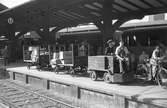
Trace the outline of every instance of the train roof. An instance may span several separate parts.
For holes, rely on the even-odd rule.
[[[4,10],[9,8],[0,3],[0,11],[3,11]]]
[[[120,28],[115,32],[127,31],[125,32],[129,31],[142,30],[147,30],[162,29],[167,29],[167,20],[160,20],[156,21],[150,21],[146,22],[132,23],[126,23],[120,26]],[[94,25],[86,25],[84,26],[77,27],[62,29],[64,30],[59,31],[60,35],[68,35],[83,34],[93,34],[100,33],[100,32],[96,26]]]
[[[127,25],[129,26],[125,26],[121,29],[124,29],[124,31],[143,31],[152,30],[167,29],[167,20],[161,20],[157,21],[152,21],[140,23],[132,24]]]

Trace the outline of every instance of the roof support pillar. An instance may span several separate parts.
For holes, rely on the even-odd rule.
[[[116,30],[124,23],[128,21],[134,19],[132,18],[124,18],[120,19],[117,19],[114,23],[112,19],[106,19],[103,21],[94,21],[94,24],[98,27],[102,34],[102,49],[104,49],[105,48],[107,40],[112,39],[114,39],[114,37],[113,37]],[[104,54],[104,50],[102,51]]]
[[[111,12],[113,8],[112,5],[113,7],[112,3],[113,5],[114,0],[109,0],[103,3],[102,18],[101,20],[97,19],[99,20],[94,20],[94,24],[98,27],[102,34],[102,39],[100,40],[102,40],[101,44],[102,48],[102,53],[104,53],[104,49],[106,45],[106,41],[109,39],[113,39],[113,36],[115,32],[121,25],[127,21],[134,19],[137,19],[135,18],[139,19],[143,18],[142,14],[141,16],[132,17],[128,17],[126,16],[122,18],[119,18],[115,21],[113,21],[114,17],[113,19]]]
[[[19,49],[17,42],[17,40],[15,34],[15,24],[13,23],[9,23],[11,24],[7,23],[6,28],[7,30],[6,37],[9,39],[10,43],[8,43],[9,55],[9,61],[14,61],[18,59],[19,55],[17,56],[16,56]]]
[[[55,33],[64,28],[66,27],[63,26],[58,26],[51,31],[53,33]]]
[[[14,24],[7,24],[6,27],[7,31],[7,35],[6,35],[8,39],[12,41],[15,40],[15,28]]]
[[[29,31],[22,31],[18,33],[15,37],[17,39],[19,39],[19,37],[27,33]]]
[[[48,45],[49,51],[49,59],[50,61],[51,57],[50,53],[51,55],[50,50],[49,44],[50,44],[55,42],[55,33],[59,31],[61,29],[65,27],[57,27],[55,28],[51,31],[50,32],[49,28],[45,28],[41,30],[37,30],[37,32],[41,37],[43,41],[44,44]]]
[[[55,38],[55,33],[64,28],[66,27],[63,26],[58,26],[51,31],[49,31],[49,28],[45,28],[41,31],[42,30],[37,30],[37,34],[38,32],[44,42],[49,43],[54,42]]]
[[[98,27],[102,34],[102,41],[101,46],[102,44],[102,49],[104,49],[106,45],[106,41],[109,39],[113,39],[113,35],[115,32],[120,26],[121,25],[126,21],[122,20],[118,20],[114,23],[110,22],[103,22],[105,23],[99,22],[100,21],[95,22],[95,25]],[[104,52],[103,50],[102,52]]]
[[[115,31],[117,28],[118,27],[114,27],[113,20],[111,13],[111,12],[113,8],[114,7],[111,7],[113,3],[115,0],[109,1],[109,0],[105,2],[103,2],[102,17],[102,19],[100,20],[95,20],[94,23],[99,29],[100,30],[102,34],[101,43],[102,49],[102,53],[104,53],[105,44],[108,38],[113,38],[112,36]]]
[[[35,31],[41,36],[41,37],[44,43],[49,43],[50,39],[50,37],[49,28],[44,28],[40,30]]]
[[[104,54],[104,49],[106,45],[107,40],[112,39],[114,40],[114,34],[117,29],[124,23],[127,21],[131,20],[131,18],[126,18],[128,19],[124,18],[126,19],[118,19],[117,21],[113,22],[111,18],[111,20],[107,20],[102,22],[103,21],[95,21],[94,24],[98,27],[102,34],[102,43],[101,43],[103,51],[102,51]]]

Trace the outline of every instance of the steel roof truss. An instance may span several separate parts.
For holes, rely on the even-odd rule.
[[[152,8],[155,8],[153,5],[148,2],[144,0],[139,0],[142,2]]]
[[[133,6],[137,8],[142,10],[143,8],[136,4],[128,0],[124,0],[124,1]]]

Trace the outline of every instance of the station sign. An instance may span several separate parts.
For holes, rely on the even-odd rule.
[[[9,17],[8,20],[8,24],[13,24],[14,20],[12,17]]]

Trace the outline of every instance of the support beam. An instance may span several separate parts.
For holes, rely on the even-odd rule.
[[[55,35],[54,34],[60,30],[66,27],[64,26],[58,26],[55,28],[51,31],[50,32],[48,28],[44,28],[43,31],[39,30],[36,30],[37,32],[41,37],[43,41],[47,43],[51,43],[54,42],[55,38]]]
[[[113,27],[112,22],[113,19],[110,12],[112,11],[113,7],[111,7],[115,0],[112,1],[107,1],[102,3],[103,7],[102,5],[102,20],[94,20],[94,21],[93,23],[98,27],[102,34],[102,36],[101,40],[102,40],[101,44],[102,48],[102,52],[100,52],[104,54],[104,50],[107,37],[108,37],[113,34],[112,25]]]
[[[46,43],[49,43],[50,38],[49,40],[50,36],[49,38],[49,28],[43,28],[43,31],[39,30],[39,29],[35,31],[41,36],[42,40]]]
[[[100,31],[102,31],[103,30],[104,26],[102,22],[103,21],[98,20],[94,20],[93,23],[97,26]]]
[[[7,32],[6,37],[10,40],[15,40],[15,25],[13,24],[6,24],[6,30]]]
[[[50,32],[50,36],[53,42],[54,39],[56,42],[56,33],[60,30],[66,27],[67,26],[58,26],[51,31]]]
[[[19,37],[27,33],[29,31],[22,31],[18,33],[15,37],[17,39],[19,39]]]
[[[55,33],[64,28],[66,27],[64,26],[58,26],[51,31],[53,33]]]
[[[135,7],[142,10],[143,9],[145,9],[132,2],[128,0],[123,0],[126,2],[134,7]]]
[[[155,8],[153,5],[144,0],[139,0],[142,2],[152,8]]]
[[[44,42],[47,43],[53,42],[55,40],[54,35],[55,33],[64,28],[64,26],[59,26],[55,28],[51,31],[50,32],[48,28],[44,28],[43,31],[39,30],[39,29],[35,31],[41,36],[41,37]]]

